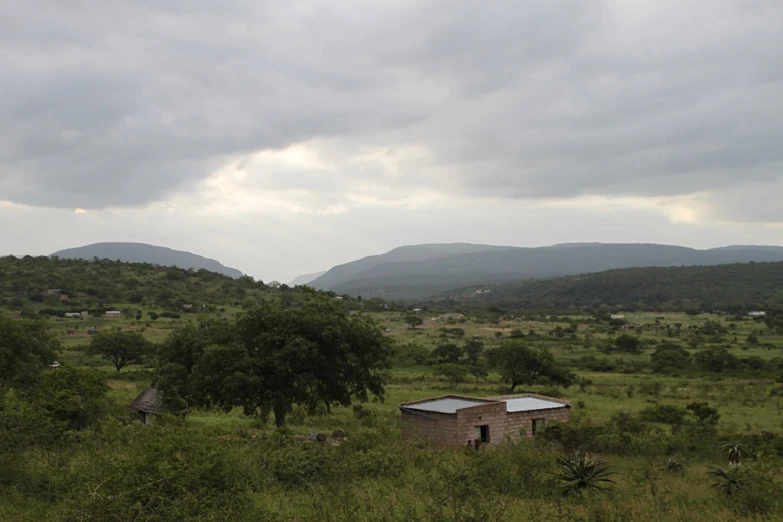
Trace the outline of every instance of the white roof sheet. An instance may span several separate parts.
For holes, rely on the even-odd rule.
[[[472,400],[457,398],[445,398],[404,406],[404,408],[430,412],[454,414],[459,409],[478,405],[479,404],[485,404],[485,401]]]
[[[521,398],[509,399],[505,401],[507,404],[507,412],[513,412],[528,411],[548,409],[566,407],[566,405],[561,403],[530,397]]]

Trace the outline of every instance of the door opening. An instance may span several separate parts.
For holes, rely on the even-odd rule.
[[[489,443],[490,441],[490,435],[489,426],[487,425],[482,425],[484,426],[479,426],[480,436],[480,442],[483,443]]]
[[[539,430],[544,428],[545,424],[545,420],[544,418],[541,418],[537,419],[533,419],[532,422],[532,434],[536,434]]]

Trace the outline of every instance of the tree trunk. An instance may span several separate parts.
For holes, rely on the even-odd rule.
[[[274,409],[275,423],[278,428],[285,426],[286,407],[282,405],[275,405]]]

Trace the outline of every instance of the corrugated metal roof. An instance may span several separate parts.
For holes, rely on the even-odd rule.
[[[505,401],[507,404],[507,413],[515,412],[539,410],[556,408],[567,407],[566,405],[558,402],[544,400],[530,397],[510,399]]]
[[[413,409],[423,411],[442,413],[453,414],[459,409],[487,403],[484,401],[463,399],[459,398],[444,398],[440,399],[407,405],[403,406],[408,409]]]

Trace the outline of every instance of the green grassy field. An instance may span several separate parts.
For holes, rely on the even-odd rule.
[[[770,379],[751,376],[711,375],[660,375],[646,371],[638,373],[616,372],[597,372],[579,368],[578,375],[592,382],[582,390],[577,386],[557,390],[558,395],[576,404],[581,401],[584,413],[602,421],[621,411],[637,411],[652,404],[662,403],[683,405],[696,401],[708,401],[720,408],[723,428],[727,433],[738,434],[783,428],[783,397],[769,397],[776,386]],[[534,331],[542,337],[535,341],[551,350],[557,359],[566,364],[574,363],[585,357],[593,357],[613,363],[649,362],[650,348],[638,354],[617,353],[605,354],[598,349],[623,332],[605,331],[588,323],[589,318],[577,316],[545,321],[507,320],[501,325],[480,324],[467,317],[458,317],[452,321],[440,320],[412,329],[406,328],[403,314],[377,313],[372,315],[383,329],[403,329],[390,334],[400,344],[415,344],[430,351],[442,342],[460,343],[479,335],[488,350],[500,345],[512,330]],[[94,367],[106,371],[111,378],[110,384],[118,400],[128,402],[149,383],[145,381],[127,381],[122,377],[129,373],[136,379],[153,376],[128,367],[118,374],[104,360],[84,354],[91,338],[85,333],[90,326],[102,331],[114,329],[139,332],[152,342],[161,342],[175,329],[198,318],[186,316],[179,319],[136,320],[132,318],[110,319],[100,318],[49,320],[52,333],[59,338],[63,346],[61,362]],[[768,360],[783,356],[783,336],[763,332],[765,325],[749,320],[728,323],[725,316],[670,314],[625,314],[626,320],[634,324],[655,325],[657,316],[660,331],[627,332],[639,337],[643,343],[682,342],[686,331],[710,321],[736,326],[724,335],[725,342],[717,344],[730,346],[730,351],[739,357],[755,356]],[[489,377],[477,384],[470,378],[451,390],[446,381],[432,376],[429,366],[415,366],[393,368],[385,404],[367,406],[384,412],[393,411],[402,402],[451,393],[481,396],[496,394],[505,390],[498,374],[490,372]],[[549,336],[549,331],[584,323],[589,330],[560,338]],[[465,333],[461,339],[443,338],[439,328],[463,328]],[[747,346],[747,338],[753,331],[761,333],[759,346]],[[675,323],[681,325],[679,336],[664,334],[663,329],[667,324],[673,332]],[[539,393],[551,391],[547,386],[530,386],[527,390]],[[231,317],[240,310],[226,310],[226,316]],[[730,344],[735,335],[738,342]]]
[[[557,486],[555,457],[563,451],[557,440],[533,440],[471,452],[435,449],[401,439],[399,404],[446,393],[478,397],[507,393],[508,386],[494,370],[478,382],[471,378],[454,386],[434,375],[429,361],[390,368],[384,400],[351,407],[334,407],[330,413],[295,407],[285,428],[277,431],[267,419],[244,416],[241,411],[192,410],[186,417],[164,417],[145,427],[122,410],[155,379],[153,359],[148,366],[129,366],[119,372],[99,358],[85,355],[91,337],[82,334],[89,328],[138,331],[152,342],[161,343],[171,332],[193,318],[145,320],[92,318],[83,320],[48,320],[52,331],[62,343],[61,363],[95,368],[106,375],[117,420],[109,420],[67,447],[29,452],[24,483],[0,493],[0,520],[245,520],[470,521],[474,520],[687,521],[780,520],[783,510],[772,502],[776,493],[764,493],[763,499],[721,497],[707,476],[708,466],[726,466],[720,446],[733,439],[769,453],[747,469],[780,463],[774,444],[783,432],[783,387],[768,375],[718,374],[690,371],[656,374],[649,368],[650,354],[660,342],[687,343],[708,320],[727,327],[720,340],[701,335],[701,344],[687,349],[693,354],[705,346],[727,346],[732,355],[770,360],[783,355],[783,338],[754,321],[726,321],[726,317],[673,314],[625,314],[630,324],[657,325],[658,329],[618,333],[585,317],[504,321],[503,325],[482,323],[468,317],[451,317],[408,330],[400,313],[380,313],[374,319],[396,340],[399,354],[412,344],[428,352],[444,341],[460,344],[479,335],[488,351],[500,345],[515,329],[538,334],[525,341],[550,349],[560,363],[573,366],[581,382],[566,389],[535,384],[516,391],[555,395],[572,401],[571,426],[591,451],[612,467],[614,484],[607,493],[562,499]],[[658,405],[685,406],[694,402],[707,402],[721,414],[715,432],[701,436],[664,423],[632,423],[640,411]],[[601,349],[623,333],[638,336],[644,345],[640,354],[604,353]],[[348,435],[340,446],[306,441],[312,433],[331,433],[339,429]],[[615,364],[615,371],[591,371],[581,363],[588,356]],[[685,462],[682,473],[667,472],[665,464],[670,458]],[[464,329],[462,338],[442,337],[442,327]],[[567,332],[575,324],[586,324],[589,331]],[[748,337],[755,332],[760,344],[748,345]],[[780,467],[768,471],[780,483]]]

